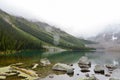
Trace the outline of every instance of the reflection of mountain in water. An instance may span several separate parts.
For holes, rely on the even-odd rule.
[[[113,64],[118,65],[120,62],[120,56],[119,52],[106,52],[102,51],[98,51],[96,52],[92,53],[94,52],[90,53],[86,53],[86,57],[87,56],[91,59],[93,63],[98,64],[103,64],[101,65],[108,64]]]

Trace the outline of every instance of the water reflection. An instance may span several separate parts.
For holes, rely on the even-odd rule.
[[[89,52],[85,53],[85,55],[89,57],[92,61],[94,64],[110,64],[119,65],[120,61],[120,53],[118,52],[110,52],[100,51],[98,52],[91,52],[93,53]]]
[[[106,52],[102,51],[96,52],[84,52],[72,51],[68,51],[56,53],[45,52],[37,51],[25,51],[18,53],[14,54],[2,55],[0,55],[0,64],[1,66],[6,65],[12,64],[13,63],[24,62],[28,63],[39,62],[40,59],[43,58],[48,58],[50,61],[55,63],[55,62],[70,63],[76,63],[79,59],[82,56],[86,56],[91,60],[93,64],[119,64],[120,62],[120,53],[118,52]]]
[[[92,52],[84,52],[72,51],[68,51],[56,53],[45,52],[37,51],[23,51],[25,52],[16,53],[16,54],[0,55],[0,66],[10,65],[11,64],[21,62],[28,64],[30,63],[31,64],[37,62],[39,62],[41,58],[47,58],[53,63],[62,62],[60,63],[65,63],[70,64],[68,63],[73,63],[73,68],[75,68],[74,73],[72,76],[66,74],[56,75],[55,73],[54,78],[50,79],[48,75],[46,78],[42,79],[39,80],[63,80],[61,79],[66,80],[77,80],[81,77],[85,76],[85,73],[81,73],[80,70],[80,69],[77,63],[80,57],[82,56],[86,56],[90,59],[92,63],[92,67],[91,66],[89,74],[94,74],[94,70],[93,72],[94,67],[93,66],[96,64],[102,64],[100,65],[109,64],[113,64],[118,65],[120,62],[120,53],[118,52],[106,52],[102,51]],[[96,75],[96,77],[97,77],[101,80],[108,80],[108,78],[103,75]]]
[[[44,52],[38,51],[25,51],[18,53],[14,54],[0,55],[0,66],[4,66],[9,65],[15,63],[21,62],[25,63],[29,63],[40,62],[38,61],[42,58],[47,58],[52,62],[58,62],[71,63],[76,62],[79,58],[79,57],[84,55],[86,53],[84,52],[68,52],[70,51],[55,53]]]

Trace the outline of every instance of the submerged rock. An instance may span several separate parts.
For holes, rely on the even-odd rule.
[[[104,66],[100,65],[96,65],[94,71],[96,73],[104,74],[105,73],[104,68]]]
[[[17,75],[22,77],[26,79],[24,80],[33,80],[38,78],[38,76],[34,71],[21,68],[11,65],[9,66],[0,68],[0,80],[6,79],[4,80],[6,80],[7,75],[8,76],[12,76]]]
[[[81,68],[87,68],[91,67],[91,63],[88,59],[88,58],[84,56],[80,58],[78,63]]]
[[[11,64],[11,66],[20,66],[24,64],[22,63],[18,63],[14,64]]]
[[[0,80],[5,80],[6,78],[6,76],[0,76]]]
[[[43,65],[41,66],[46,66],[51,64],[49,60],[46,58],[42,59],[41,58],[40,63]]]
[[[6,77],[7,76],[14,76],[18,74],[19,73],[7,73]]]
[[[52,68],[53,70],[64,71],[65,71],[69,74],[75,73],[74,72],[74,71],[72,67],[66,64],[60,63],[56,63]]]
[[[0,68],[0,75],[3,79],[4,76],[10,76],[18,74],[16,72],[12,72],[11,67],[9,66],[5,67]]]
[[[33,77],[38,77],[38,76],[34,71],[21,68],[19,68],[14,66],[10,66],[14,69],[20,71]]]

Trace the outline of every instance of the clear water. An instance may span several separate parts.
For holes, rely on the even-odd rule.
[[[92,68],[91,66],[89,74],[95,74],[93,70],[94,66],[94,65],[99,64],[103,65],[108,64],[114,64],[114,60],[115,61],[119,63],[120,63],[120,53],[118,52],[106,52],[102,51],[96,52],[83,52],[73,51],[69,51],[57,53],[42,52],[40,51],[23,51],[25,52],[21,52],[16,54],[2,55],[0,55],[0,64],[1,68],[3,66],[9,65],[15,63],[22,62],[28,64],[26,63],[30,64],[29,63],[39,62],[41,58],[48,58],[51,62],[55,63],[59,62],[68,64],[72,63],[74,68],[75,68],[74,74],[72,75],[63,74],[57,75],[55,73],[53,78],[49,78],[49,75],[42,79],[38,79],[41,80],[79,80],[80,77],[84,77],[86,73],[81,73],[80,69],[77,63],[78,63],[79,58],[82,56],[86,56],[90,59],[92,63]],[[96,74],[95,76],[101,80],[108,80],[109,78],[110,77],[106,77],[103,75]],[[78,74],[80,75],[77,75]]]
[[[41,79],[39,80],[78,80],[82,77],[86,77],[85,76],[86,73],[83,73],[79,70],[81,70],[78,65],[79,64],[77,64],[80,57],[82,56],[86,56],[90,59],[92,63],[92,67],[90,68],[90,72],[88,72],[90,75],[95,74],[95,76],[100,80],[109,80],[110,77],[106,77],[105,75],[97,74],[94,73],[93,69],[94,71],[94,66],[97,64],[103,65],[108,64],[114,64],[114,61],[116,61],[119,65],[120,61],[120,53],[118,52],[107,52],[101,51],[97,52],[73,52],[73,56],[72,53],[68,53],[70,54],[64,57],[68,57],[71,56],[71,58],[65,59],[67,60],[62,62],[66,62],[68,59],[72,61],[69,62],[73,62],[73,67],[75,68],[74,73],[72,76],[66,74],[60,75],[55,75],[54,73],[54,78],[49,78],[49,76],[45,77],[47,78]],[[77,75],[78,74],[80,75]]]

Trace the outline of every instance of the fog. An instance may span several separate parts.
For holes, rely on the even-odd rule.
[[[1,9],[8,12],[8,13],[13,14],[19,16],[25,17],[25,18],[37,20],[46,22],[59,28],[75,36],[80,37],[91,37],[96,35],[105,29],[108,28],[109,25],[114,24],[119,24],[120,22],[120,9],[119,11],[120,5],[119,6],[120,1],[118,0],[0,0],[0,9]]]

